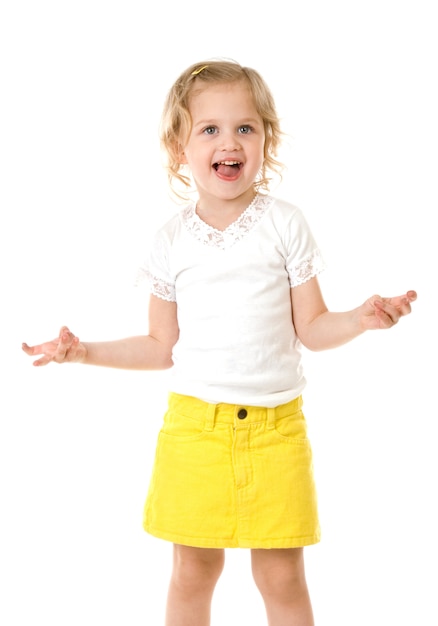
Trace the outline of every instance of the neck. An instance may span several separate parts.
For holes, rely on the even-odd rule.
[[[207,202],[206,199],[199,199],[196,206],[196,212],[200,218],[209,225],[218,230],[224,230],[230,225],[237,220],[240,216],[253,201],[257,195],[255,192],[249,197],[236,199],[232,201],[219,201]]]

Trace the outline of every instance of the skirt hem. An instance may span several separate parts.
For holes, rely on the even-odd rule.
[[[218,538],[200,538],[190,537],[168,533],[155,529],[149,526],[144,526],[144,530],[149,534],[157,538],[176,544],[202,548],[216,548],[223,549],[227,548],[278,549],[305,547],[319,543],[321,538],[319,534],[307,537],[292,538],[286,537],[284,538],[259,540],[228,538],[224,539]]]

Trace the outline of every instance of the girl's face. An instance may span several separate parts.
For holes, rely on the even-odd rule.
[[[254,195],[254,182],[263,162],[265,137],[263,121],[256,109],[250,91],[243,81],[238,83],[212,85],[192,95],[189,108],[192,122],[191,132],[182,154],[182,163],[188,164],[195,182],[201,201],[211,202],[215,199],[226,200],[242,199],[242,203],[251,201]]]

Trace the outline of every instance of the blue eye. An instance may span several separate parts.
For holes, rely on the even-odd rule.
[[[202,131],[206,134],[209,135],[213,135],[216,131],[216,127],[212,126],[208,126]]]
[[[251,126],[247,125],[243,125],[239,127],[238,132],[241,134],[249,134],[253,130]]]

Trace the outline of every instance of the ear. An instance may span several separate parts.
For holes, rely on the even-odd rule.
[[[182,144],[178,143],[175,146],[175,154],[179,163],[182,165],[187,164],[187,158],[184,152],[184,148],[183,148]]]

